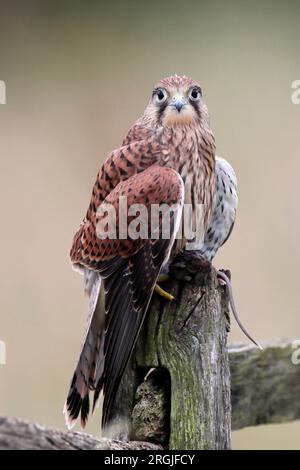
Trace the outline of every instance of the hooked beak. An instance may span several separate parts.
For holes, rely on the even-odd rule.
[[[182,96],[174,96],[171,102],[171,106],[177,110],[179,112],[180,112],[182,108],[186,105],[186,101],[184,97]]]

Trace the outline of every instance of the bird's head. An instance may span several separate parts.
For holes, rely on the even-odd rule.
[[[154,89],[149,103],[145,111],[144,117],[153,123],[168,127],[184,125],[190,125],[198,122],[202,120],[208,118],[207,108],[203,101],[201,88],[197,82],[192,79],[185,76],[180,76],[174,75],[163,79],[158,82]]]

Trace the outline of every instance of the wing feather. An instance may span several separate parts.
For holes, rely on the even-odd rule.
[[[104,286],[106,293],[105,307],[106,311],[106,329],[104,349],[105,364],[102,377],[98,377],[94,399],[94,407],[103,384],[104,402],[103,406],[102,425],[106,425],[110,417],[111,409],[122,377],[134,346],[141,327],[162,265],[170,249],[171,240],[161,240],[154,245],[149,240],[139,252],[130,258],[116,270],[112,270],[113,274],[107,277],[107,272],[100,269],[104,276]]]
[[[118,388],[147,311],[158,275],[162,267],[168,260],[175,237],[184,197],[184,185],[180,176],[174,169],[152,165],[139,173],[137,169],[130,178],[118,182],[116,187],[105,197],[104,203],[111,203],[117,211],[120,196],[126,195],[129,205],[139,202],[146,206],[148,212],[149,234],[151,222],[149,216],[151,212],[151,205],[165,203],[171,206],[176,200],[179,204],[178,209],[170,212],[170,236],[167,240],[162,237],[161,224],[158,231],[159,239],[99,239],[97,235],[96,226],[97,220],[95,212],[97,206],[96,195],[90,206],[87,217],[75,238],[71,255],[73,263],[81,268],[95,270],[101,277],[101,287],[97,304],[71,386],[66,406],[68,416],[73,423],[81,411],[81,422],[85,424],[89,408],[89,391],[94,390],[93,409],[97,401],[100,393],[103,388],[104,399],[102,421],[103,426],[107,424]],[[102,177],[98,198],[98,203],[107,187]],[[89,276],[86,284],[89,291],[93,276]]]

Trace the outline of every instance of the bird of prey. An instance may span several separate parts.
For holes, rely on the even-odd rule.
[[[102,419],[102,426],[107,425],[119,384],[133,349],[161,270],[186,246],[187,241],[184,237],[176,238],[182,215],[183,203],[191,204],[193,219],[197,204],[203,204],[203,224],[206,235],[203,248],[210,260],[218,248],[226,239],[234,222],[235,207],[227,212],[230,205],[226,199],[226,191],[231,191],[227,176],[223,178],[222,168],[227,165],[218,159],[216,165],[214,137],[210,127],[208,111],[203,99],[201,88],[197,82],[188,77],[175,75],[161,80],[154,89],[149,102],[143,114],[129,130],[120,147],[109,154],[98,173],[86,215],[74,237],[71,252],[72,266],[85,275],[86,289],[90,296],[89,320],[80,355],[72,380],[64,411],[67,423],[70,428],[80,415],[82,427],[86,423],[90,409],[90,392],[94,392],[93,403],[94,407],[102,390],[104,395]],[[100,238],[97,233],[97,225],[101,217],[101,208],[110,205],[118,212],[121,196],[127,197],[128,206],[135,203],[144,204],[149,214],[152,204],[176,205],[177,209],[172,214],[170,220],[170,237],[166,239],[162,235],[160,219],[158,238]],[[215,184],[226,185],[225,196],[219,201]],[[222,213],[229,217],[225,225],[222,219]],[[215,215],[215,229],[210,225]],[[235,182],[233,177],[232,191]],[[119,218],[116,223],[118,229]]]

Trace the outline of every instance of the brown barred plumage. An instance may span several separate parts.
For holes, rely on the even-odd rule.
[[[74,238],[71,253],[71,262],[89,278],[91,270],[95,271],[96,280],[90,307],[90,322],[81,353],[73,378],[65,407],[67,422],[71,426],[79,415],[84,427],[89,411],[89,391],[95,391],[94,405],[102,388],[104,393],[103,426],[107,423],[118,386],[134,345],[148,307],[156,281],[162,266],[184,246],[187,240],[175,240],[180,210],[175,213],[171,221],[171,239],[114,239],[98,239],[96,228],[99,218],[96,211],[107,202],[118,208],[120,194],[128,197],[128,203],[143,203],[149,212],[152,203],[165,203],[171,206],[175,201],[182,207],[183,201],[192,204],[194,209],[197,204],[204,204],[204,227],[207,228],[210,219],[215,186],[215,142],[210,128],[208,113],[198,83],[189,78],[175,75],[162,80],[156,86],[145,112],[130,129],[120,148],[110,154],[102,166],[95,183],[86,216]]]

